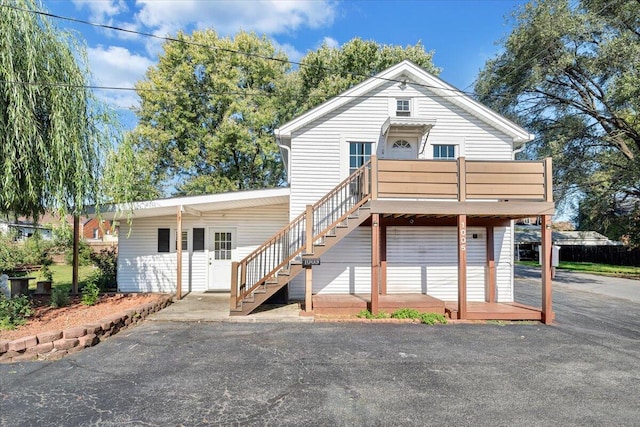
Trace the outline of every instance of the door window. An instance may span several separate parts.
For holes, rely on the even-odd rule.
[[[214,260],[232,260],[232,248],[233,250],[232,233],[230,232],[214,232]]]

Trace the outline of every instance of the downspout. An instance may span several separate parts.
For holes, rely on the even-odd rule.
[[[290,171],[291,147],[290,147],[279,142],[280,140],[278,137],[277,141],[277,145],[281,150],[285,150],[287,153],[286,160],[284,161],[286,169],[287,178],[286,179],[288,184],[290,184]]]

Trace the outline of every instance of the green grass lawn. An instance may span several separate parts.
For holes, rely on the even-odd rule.
[[[72,283],[72,266],[68,265],[53,265],[49,267],[53,274],[53,286],[61,286],[66,285],[70,286]],[[80,266],[78,271],[79,281],[81,284],[96,268],[90,265],[91,266]],[[35,289],[37,281],[44,280],[42,276],[42,271],[37,271],[29,275],[32,277],[36,277],[36,280],[30,282],[30,288]]]
[[[605,264],[588,263],[566,262],[561,262],[557,268],[559,269],[582,272],[619,277],[625,277],[637,279],[640,279],[640,267],[628,266],[620,266]],[[539,267],[539,264],[535,261],[520,261],[516,264]]]

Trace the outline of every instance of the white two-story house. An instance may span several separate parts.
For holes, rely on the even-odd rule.
[[[177,198],[136,203],[129,207],[134,215],[129,232],[121,232],[118,266],[118,287],[124,291],[197,292],[211,290],[230,292],[231,314],[247,314],[277,293],[302,302],[306,311],[318,313],[357,312],[364,308],[374,311],[406,307],[446,313],[451,317],[466,319],[535,319],[552,321],[550,272],[545,264],[541,307],[526,307],[514,301],[513,264],[513,219],[536,216],[542,217],[543,255],[550,261],[550,219],[553,212],[550,159],[533,162],[514,161],[515,153],[533,137],[525,130],[407,60],[403,61],[276,129],[276,137],[287,170],[288,188]]]

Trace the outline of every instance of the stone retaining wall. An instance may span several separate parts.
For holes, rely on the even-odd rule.
[[[126,328],[143,320],[150,314],[157,312],[171,303],[171,296],[164,296],[157,301],[144,304],[104,318],[97,322],[78,327],[71,328],[61,331],[50,331],[34,336],[29,336],[10,341],[6,340],[0,340],[0,363],[6,363],[39,360],[57,360],[68,354],[72,354],[94,345]]]

